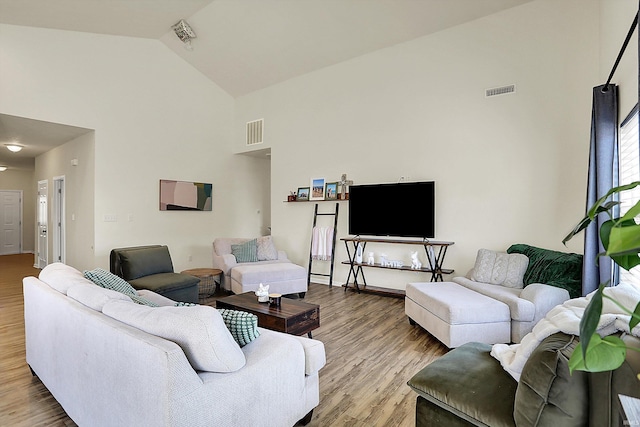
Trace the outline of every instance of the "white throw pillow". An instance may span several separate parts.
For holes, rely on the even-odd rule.
[[[235,372],[244,366],[246,362],[244,354],[225,325],[221,315],[214,307],[200,305],[180,307],[152,307],[113,300],[103,306],[103,313],[117,320],[146,332],[174,342],[181,347],[193,368],[197,370],[212,372]]]
[[[527,268],[529,260],[528,257],[522,254],[510,254],[492,251],[487,249],[479,249],[474,268],[471,274],[471,279],[478,282],[493,284],[513,288],[524,288],[523,278]]]
[[[257,238],[257,256],[259,261],[270,260],[278,260],[278,252],[274,244],[271,236],[263,236]]]

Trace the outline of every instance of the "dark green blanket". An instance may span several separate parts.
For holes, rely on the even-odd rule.
[[[541,283],[565,289],[569,292],[571,298],[575,298],[581,296],[582,292],[582,287],[581,283],[582,275],[582,262],[583,256],[579,254],[562,252],[539,248],[524,244],[514,244],[507,249],[507,253],[517,253],[526,255],[529,259],[529,264],[524,276],[524,285],[526,286],[532,283]]]

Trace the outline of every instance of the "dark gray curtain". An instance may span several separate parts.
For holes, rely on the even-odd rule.
[[[610,189],[618,184],[618,155],[617,151],[618,143],[618,88],[614,83],[593,88],[593,95],[592,116],[587,195],[587,210],[599,199],[606,194]],[[610,282],[614,285],[616,272],[609,257],[601,257],[597,260],[597,254],[604,251],[600,241],[599,234],[600,225],[609,218],[601,214],[597,222],[593,222],[585,231],[582,293],[584,295],[597,289],[600,283]]]

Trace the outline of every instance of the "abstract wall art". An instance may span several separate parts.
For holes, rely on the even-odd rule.
[[[161,211],[178,210],[207,211],[212,211],[212,184],[204,183],[169,180],[160,180],[160,189],[159,206]]]

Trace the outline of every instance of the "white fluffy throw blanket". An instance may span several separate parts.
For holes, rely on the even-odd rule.
[[[492,348],[491,355],[498,360],[506,371],[518,382],[522,371],[528,358],[536,347],[547,337],[558,332],[563,332],[568,334],[579,335],[579,323],[593,293],[584,297],[568,300],[564,303],[555,307],[533,328],[532,332],[526,335],[519,344],[510,345],[504,344],[495,344]],[[602,337],[621,331],[629,332],[630,315],[626,314],[615,303],[603,297],[603,304],[602,315],[597,327],[597,333]],[[603,293],[613,298],[629,310],[633,311],[640,300],[640,289],[632,285],[626,284],[621,284],[615,287],[606,288]],[[640,324],[631,333],[635,336],[640,336]]]

